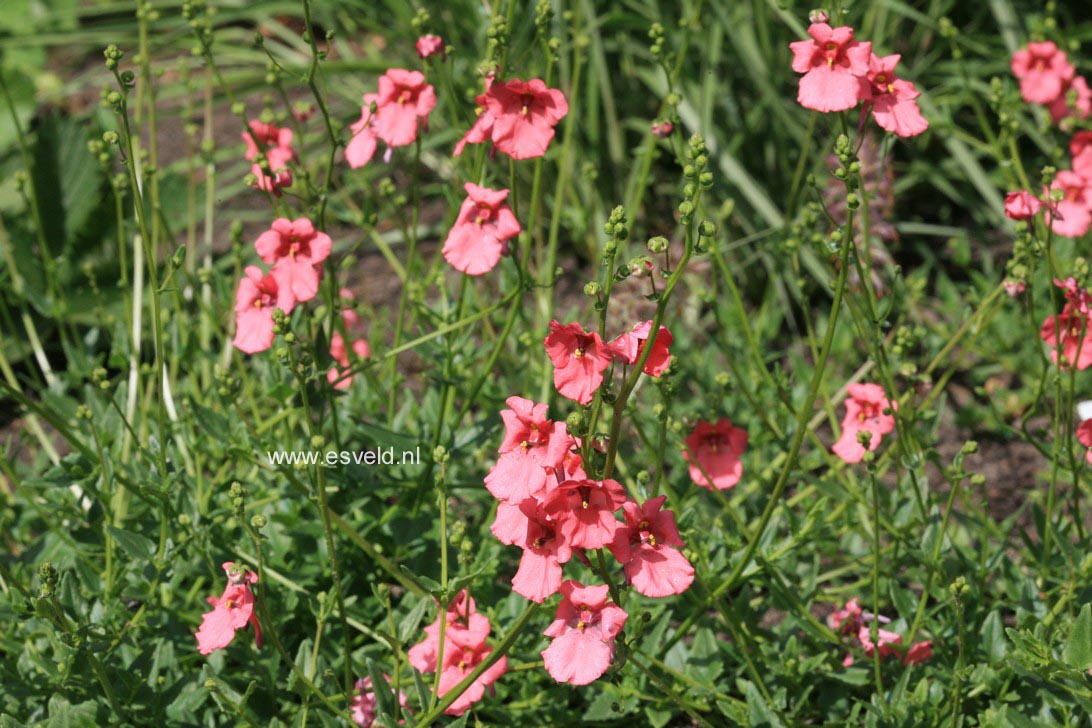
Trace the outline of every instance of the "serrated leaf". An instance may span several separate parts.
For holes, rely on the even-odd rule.
[[[1081,610],[1075,622],[1065,645],[1065,659],[1071,666],[1083,671],[1092,667],[1092,604],[1085,604]]]
[[[743,680],[738,681],[747,701],[749,722],[751,726],[769,726],[773,728],[785,728],[781,720],[762,696],[753,683]]]

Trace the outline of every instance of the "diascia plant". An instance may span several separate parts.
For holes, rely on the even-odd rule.
[[[468,726],[473,725],[1086,725],[1092,711],[1089,474],[1092,463],[1092,286],[1087,259],[1092,221],[1092,118],[1077,4],[970,3],[940,20],[936,3],[841,3],[809,13],[768,3],[504,3],[230,2],[188,0],[178,7],[138,0],[134,7],[56,9],[54,20],[0,18],[0,164],[17,172],[0,190],[0,394],[7,409],[0,464],[0,725]],[[102,46],[106,70],[45,73],[11,49]],[[99,109],[84,111],[88,76],[105,82]],[[49,49],[50,69],[72,59]]]

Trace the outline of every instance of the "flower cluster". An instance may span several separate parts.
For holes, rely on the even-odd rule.
[[[287,128],[279,128],[273,124],[255,120],[249,122],[249,132],[243,132],[242,138],[246,145],[245,159],[252,162],[251,172],[255,179],[255,187],[280,197],[282,188],[290,187],[294,179],[289,164],[297,158],[292,146],[293,132]]]
[[[426,638],[407,652],[407,659],[414,668],[423,673],[434,673],[440,670],[439,697],[443,695],[461,682],[490,655],[493,649],[485,644],[492,628],[488,618],[477,612],[475,602],[464,589],[450,603],[436,621],[425,628]],[[507,658],[503,656],[485,670],[445,711],[448,715],[458,716],[465,712],[470,705],[482,699],[487,688],[491,691],[493,683],[507,671]],[[441,642],[441,620],[443,620],[443,639]]]
[[[873,640],[871,623],[890,624],[890,618],[863,611],[855,598],[848,601],[843,609],[836,610],[828,617],[828,623],[833,630],[845,634],[849,634],[856,639],[866,656],[872,657],[877,648],[882,659],[892,656],[901,657],[904,665],[918,665],[929,659],[932,654],[932,641],[922,641],[915,643],[903,652],[901,635],[881,627],[876,627],[877,638]],[[852,654],[847,654],[843,662],[843,666],[850,667],[854,661]]]
[[[846,412],[841,424],[842,432],[840,438],[832,447],[832,451],[847,463],[854,464],[860,462],[867,451],[876,451],[882,440],[882,436],[889,434],[895,429],[896,422],[893,413],[898,407],[898,402],[887,399],[881,386],[873,383],[854,383],[847,386],[848,396],[844,402]],[[868,433],[868,444],[866,448],[862,441],[864,437],[863,433]]]
[[[236,631],[252,625],[254,629],[256,646],[260,648],[262,644],[262,634],[255,611],[255,597],[250,587],[258,581],[258,574],[231,562],[221,564],[227,576],[227,584],[220,598],[211,596],[206,599],[213,609],[203,615],[201,624],[196,634],[199,652],[205,656],[215,650],[225,648],[234,638]]]
[[[296,304],[308,301],[315,297],[322,274],[322,264],[333,250],[330,236],[315,229],[311,221],[305,217],[294,220],[279,217],[255,242],[255,247],[262,261],[273,266],[267,275],[255,266],[248,266],[236,292],[236,333],[233,344],[242,351],[251,354],[269,349],[274,339],[273,309],[278,308],[288,314]]]
[[[347,348],[345,338],[339,331],[331,333],[329,353],[335,364],[327,371],[327,378],[336,390],[346,390],[351,386],[353,378],[348,371],[351,364],[349,353],[350,349],[356,358],[365,359],[371,355],[370,346],[367,340],[361,337],[352,339]],[[356,298],[351,290],[343,288],[338,292],[343,304],[341,314],[346,333],[349,337],[361,330],[361,317],[352,307],[352,301]]]
[[[512,585],[515,592],[539,604],[560,590],[563,596],[555,621],[545,633],[555,640],[543,654],[547,670],[558,681],[582,685],[597,679],[608,669],[613,655],[613,640],[625,624],[626,613],[620,606],[607,602],[608,586],[585,586],[574,580],[563,581],[563,566],[575,556],[588,564],[586,551],[607,549],[623,567],[626,580],[638,593],[655,598],[684,592],[695,578],[692,566],[679,549],[683,546],[673,513],[662,510],[666,497],[655,497],[641,504],[627,498],[624,488],[615,479],[589,479],[576,448],[580,444],[563,423],[549,420],[546,406],[514,395],[507,400],[508,409],[501,411],[505,432],[497,461],[484,481],[487,488],[499,501],[491,532],[504,544],[519,546],[523,551]],[[621,509],[624,521],[614,516]],[[630,348],[639,349],[640,340]]]
[[[554,128],[568,112],[568,104],[561,90],[548,88],[540,78],[523,81],[515,78],[499,83],[491,76],[486,76],[486,92],[476,97],[479,117],[455,147],[454,156],[459,156],[467,144],[477,144],[491,141],[494,149],[518,160],[534,158],[543,156],[555,134]]]
[[[1080,131],[1072,137],[1069,147],[1072,161],[1071,169],[1057,171],[1049,188],[1043,191],[1042,196],[1038,197],[1026,190],[1009,192],[1005,200],[1005,215],[1014,220],[1026,222],[1045,209],[1044,218],[1055,234],[1066,237],[1082,237],[1092,226],[1092,131]]]
[[[1054,279],[1054,284],[1064,290],[1065,303],[1060,314],[1047,317],[1040,330],[1041,339],[1051,347],[1051,357],[1054,364],[1063,367],[1075,366],[1080,371],[1092,366],[1092,334],[1089,330],[1092,304],[1092,293],[1078,285],[1076,279],[1069,278],[1064,281]]]
[[[588,332],[577,322],[564,325],[552,320],[549,333],[543,342],[554,369],[554,384],[560,394],[583,405],[588,405],[603,382],[603,373],[611,363],[617,361],[627,365],[634,365],[641,359],[647,340],[653,337],[653,343],[641,369],[651,377],[659,377],[668,368],[670,361],[669,347],[674,338],[666,327],[660,326],[655,337],[651,336],[652,321],[637,323],[630,331],[622,334],[606,344],[596,331]]]
[[[411,145],[417,140],[419,130],[427,127],[428,117],[438,101],[432,85],[425,82],[425,76],[421,72],[392,68],[379,78],[378,93],[364,94],[360,119],[349,127],[354,134],[345,147],[345,159],[351,168],[359,168],[369,163],[376,152],[380,139],[388,146],[384,161],[388,161],[393,148]]]
[[[928,121],[922,116],[916,100],[920,95],[913,83],[895,76],[895,68],[902,56],[895,54],[881,57],[872,52],[872,43],[854,40],[854,30],[847,26],[833,28],[825,22],[815,22],[807,29],[811,39],[790,43],[793,54],[792,69],[803,75],[798,85],[798,102],[806,108],[825,113],[849,110],[862,103],[862,122],[869,110],[880,127],[901,137],[917,136],[928,128]]]
[[[375,723],[377,717],[378,701],[371,677],[365,677],[358,680],[354,686],[354,693],[349,706],[351,716],[355,725],[365,728],[371,728]],[[407,696],[400,689],[398,695],[399,704],[403,712],[409,711]],[[404,724],[406,720],[401,720],[398,724]],[[388,675],[383,675],[384,679],[389,679]]]
[[[1087,119],[1092,111],[1092,92],[1085,78],[1076,74],[1076,69],[1062,50],[1052,41],[1030,42],[1027,47],[1015,52],[1011,60],[1011,70],[1020,83],[1021,95],[1026,102],[1046,106],[1055,124],[1069,117]]]

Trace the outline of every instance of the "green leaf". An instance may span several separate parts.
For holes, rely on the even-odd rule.
[[[409,641],[416,633],[420,623],[426,611],[432,603],[431,599],[419,598],[417,602],[406,617],[399,623],[397,637],[400,642],[405,643]]]
[[[981,644],[991,665],[995,664],[1005,657],[1008,647],[1008,642],[1005,636],[1002,620],[998,611],[993,611],[986,617],[980,630]]]
[[[470,715],[469,711],[463,713],[460,717],[448,725],[448,728],[465,728],[467,722]]]
[[[154,552],[156,547],[151,540],[139,534],[112,526],[107,526],[110,533],[117,543],[128,555],[137,560],[148,560]]]
[[[747,701],[749,722],[751,726],[769,726],[773,728],[784,728],[784,724],[762,696],[753,683],[743,680],[737,681],[741,688]]]
[[[1092,667],[1092,604],[1085,604],[1079,613],[1065,646],[1065,659],[1072,666],[1082,671]]]

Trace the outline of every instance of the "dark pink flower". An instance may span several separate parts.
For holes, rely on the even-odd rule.
[[[871,383],[860,384],[856,383],[848,386],[847,390],[849,395],[844,403],[846,411],[842,424],[842,435],[832,448],[833,452],[846,462],[851,464],[861,462],[867,449],[858,441],[858,432],[869,431],[871,435],[867,450],[874,451],[879,445],[883,436],[893,431],[896,423],[893,414],[884,414],[885,409],[897,410],[897,402],[890,402],[884,395],[883,389],[880,385]]]
[[[908,650],[902,662],[906,665],[919,665],[932,657],[932,641],[922,641],[913,644]]]
[[[1092,465],[1092,419],[1084,419],[1076,429],[1076,437],[1079,443],[1086,448],[1085,456],[1088,462]]]
[[[252,162],[264,151],[268,151],[275,148],[280,148],[288,153],[290,157],[295,155],[292,149],[293,133],[290,128],[280,128],[271,123],[265,123],[257,120],[249,121],[250,132],[242,132],[242,138],[246,145],[245,159]]]
[[[248,266],[237,290],[234,310],[236,315],[236,332],[233,343],[235,347],[246,353],[254,353],[266,350],[271,346],[274,338],[273,309],[278,308],[288,314],[296,303],[289,286],[280,284],[274,275],[264,275],[257,266]]]
[[[555,134],[554,127],[568,112],[568,105],[563,93],[557,89],[549,89],[541,79],[533,79],[525,82],[518,79],[512,79],[499,83],[493,83],[484,96],[485,108],[492,120],[490,137],[497,149],[515,159],[542,157]]]
[[[469,182],[463,185],[468,195],[461,206],[459,214],[445,241],[442,251],[444,257],[455,269],[470,275],[481,275],[491,270],[507,250],[507,241],[521,233],[521,227],[511,210],[504,202],[509,194],[508,190],[491,190]]]
[[[846,26],[833,28],[826,23],[812,23],[807,31],[812,39],[790,43],[790,47],[794,55],[792,67],[795,72],[806,74],[800,79],[798,91],[798,102],[806,108],[822,112],[842,111],[854,107],[861,99],[861,95],[864,90],[861,79],[869,73],[869,60],[872,50],[870,41],[863,43],[853,40],[854,29]]]
[[[440,54],[442,60],[446,55],[446,45],[441,37],[433,34],[427,34],[418,38],[415,45],[418,56],[422,59],[426,59]]]
[[[733,426],[730,420],[722,418],[714,425],[704,420],[700,421],[685,441],[687,446],[682,455],[690,463],[689,470],[690,477],[697,485],[711,489],[715,487],[720,490],[731,488],[741,479],[743,470],[740,458],[748,443],[748,434],[746,430]]]
[[[306,218],[299,218],[293,221],[286,218],[278,218],[272,224],[271,228],[260,235],[255,242],[255,247],[262,261],[273,265],[272,273],[281,285],[287,286],[297,302],[304,302],[312,299],[316,295],[321,277],[321,264],[329,255],[332,250],[332,239],[323,232],[316,231],[311,221]]]
[[[200,654],[207,655],[213,651],[227,646],[233,639],[237,630],[245,628],[248,624],[253,626],[255,633],[255,643],[259,649],[262,645],[262,636],[257,617],[254,613],[255,605],[251,586],[259,581],[257,574],[243,567],[236,566],[233,562],[224,562],[222,567],[227,575],[228,584],[220,598],[208,597],[207,601],[214,609],[204,614],[201,625],[196,634]]]
[[[563,463],[566,456],[575,444],[564,424],[546,419],[547,405],[534,403],[521,397],[514,396],[505,400],[509,408],[500,412],[505,424],[505,436],[499,449],[500,455],[497,462],[485,479],[485,485],[494,496],[515,506],[531,497],[543,499],[548,489],[548,476]]]
[[[1064,52],[1058,48],[1053,41],[1028,43],[1028,47],[1014,53],[1011,63],[1012,72],[1020,82],[1020,88],[1024,100],[1030,103],[1049,104],[1056,100],[1062,93],[1067,83],[1075,76],[1075,69],[1069,62]]]
[[[577,323],[563,325],[555,320],[550,322],[551,333],[544,340],[546,351],[554,367],[554,383],[560,394],[583,405],[590,403],[602,382],[604,370],[611,364],[612,352],[596,332],[587,332]]]
[[[425,77],[421,72],[392,68],[379,78],[379,89],[376,99],[377,108],[375,128],[377,136],[391,147],[405,146],[413,143],[417,137],[419,126],[427,123],[427,119],[437,101],[433,87],[425,82]]]
[[[920,96],[913,83],[899,78],[894,74],[894,69],[901,57],[897,54],[881,57],[870,53],[867,89],[873,118],[881,128],[905,138],[918,135],[928,128],[928,122],[922,115],[915,99]]]
[[[650,499],[640,506],[636,502],[628,501],[623,504],[626,525],[618,528],[609,549],[619,562],[623,564],[627,579],[641,595],[657,598],[683,593],[693,582],[695,570],[680,550],[684,545],[679,535],[674,513],[661,509],[666,499],[666,495]]]
[[[1014,191],[1007,194],[1005,199],[1004,210],[1007,217],[1014,220],[1020,221],[1029,219],[1033,217],[1038,213],[1042,206],[1041,201],[1029,192],[1025,191]]]
[[[1092,91],[1089,87],[1086,79],[1082,76],[1077,76],[1068,82],[1062,92],[1048,107],[1049,111],[1054,122],[1058,123],[1067,118],[1087,119],[1092,111]]]
[[[614,640],[624,627],[629,615],[613,602],[608,603],[609,588],[605,585],[585,587],[577,581],[569,580],[560,586],[563,596],[553,622],[543,633],[554,638],[548,648],[541,653],[547,670],[556,681],[579,685],[586,685],[601,677],[608,669],[613,658]]]
[[[376,103],[378,98],[377,94],[364,94],[360,119],[349,126],[353,134],[346,146],[344,152],[345,158],[351,168],[359,168],[369,163],[377,150],[379,138],[376,127],[377,116],[373,111],[373,107]]]
[[[569,546],[587,549],[598,549],[612,542],[619,524],[613,513],[626,501],[625,489],[617,482],[611,479],[599,481],[585,479],[565,481],[552,491],[544,506],[545,513],[558,524],[558,532]]]
[[[1054,233],[1066,237],[1080,237],[1087,233],[1092,223],[1092,181],[1070,170],[1060,170],[1056,175],[1051,185],[1051,190],[1063,190],[1064,196],[1056,205],[1056,214],[1050,211],[1046,212],[1045,219],[1051,226]]]
[[[635,364],[639,359],[651,331],[652,321],[645,321],[634,326],[631,331],[621,335],[611,342],[609,346],[613,356],[623,361],[629,365]],[[659,377],[668,367],[670,363],[670,355],[669,348],[673,340],[673,335],[666,327],[660,326],[651,350],[644,364],[643,371],[650,376]]]
[[[378,706],[378,701],[374,691],[371,677],[365,677],[356,681],[354,688],[354,693],[350,701],[350,711],[354,724],[363,728],[371,728],[377,716]],[[403,712],[409,712],[407,696],[400,689],[398,699]],[[405,724],[405,720],[400,720],[399,725]],[[388,676],[384,675],[385,679],[389,680]]]

